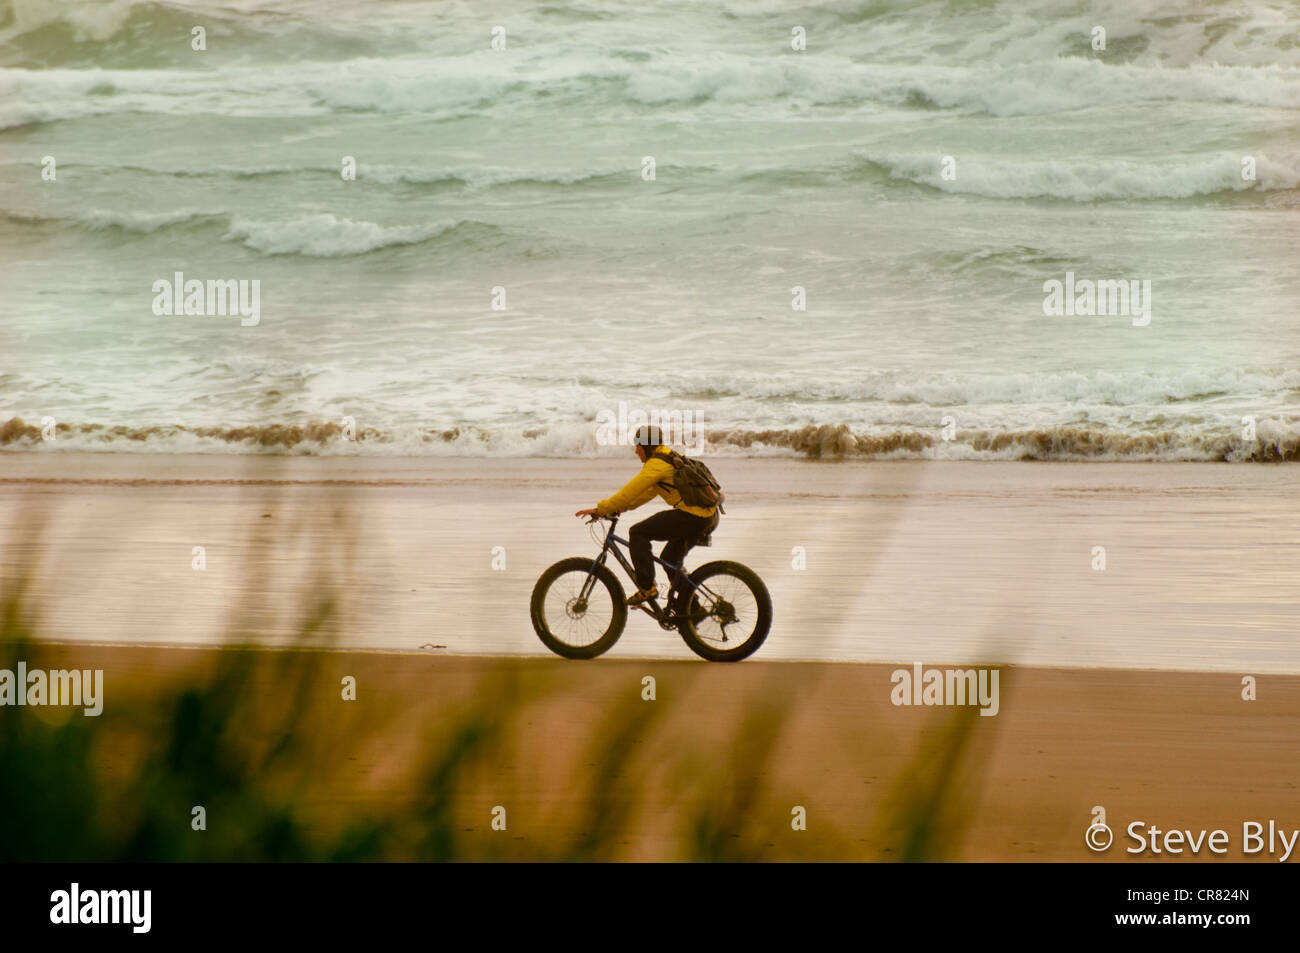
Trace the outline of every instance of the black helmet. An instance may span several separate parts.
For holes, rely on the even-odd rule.
[[[663,443],[660,427],[648,426],[643,426],[637,430],[634,440],[634,445],[644,448],[647,453],[651,453]]]

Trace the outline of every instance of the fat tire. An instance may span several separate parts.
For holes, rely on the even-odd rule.
[[[714,561],[699,567],[690,574],[690,578],[698,585],[717,575],[730,575],[742,581],[753,593],[758,609],[759,618],[753,636],[735,649],[719,650],[703,640],[696,634],[693,622],[687,617],[678,623],[678,630],[688,647],[699,656],[709,661],[726,662],[740,661],[754,653],[764,642],[770,629],[772,618],[772,605],[770,595],[762,579],[753,571],[742,564],[730,561]],[[682,604],[684,614],[696,600],[693,591],[684,598]]]
[[[530,604],[531,619],[535,632],[546,647],[556,654],[569,659],[592,659],[609,650],[619,640],[627,621],[627,610],[624,591],[618,579],[608,567],[585,557],[571,557],[555,563],[542,573],[533,589]],[[590,572],[594,567],[597,584],[603,584],[611,597],[613,610],[610,626],[599,639],[587,646],[572,646],[560,640],[550,632],[546,625],[543,610],[546,595],[556,580],[563,575],[574,572]]]

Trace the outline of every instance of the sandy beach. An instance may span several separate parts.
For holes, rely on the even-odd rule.
[[[482,741],[439,800],[459,858],[882,860],[912,856],[916,822],[927,830],[927,860],[1151,860],[1153,853],[1127,854],[1129,822],[1233,831],[1226,859],[1279,860],[1274,852],[1243,853],[1242,824],[1273,819],[1290,831],[1300,773],[1300,653],[1289,572],[1297,542],[1296,500],[1285,468],[1268,466],[864,463],[721,459],[730,508],[713,546],[693,559],[736,558],[758,570],[772,590],[776,622],[763,649],[737,666],[695,660],[678,637],[634,616],[616,647],[595,662],[568,662],[551,656],[532,633],[526,604],[535,577],[554,560],[595,549],[574,511],[617,488],[634,467],[611,461],[179,457],[12,454],[0,457],[0,492],[6,505],[5,570],[11,583],[26,573],[44,665],[104,670],[104,721],[96,768],[109,790],[128,789],[142,738],[165,737],[175,692],[236,663],[240,718],[227,743],[250,751],[284,737],[311,755],[287,775],[268,774],[257,790],[293,792],[307,830],[329,832],[394,811],[426,815],[427,760],[470,736]],[[918,664],[996,666],[1001,676],[997,709],[894,704],[894,673]],[[1104,807],[1116,841],[1106,852],[1089,851],[1083,837],[1095,807]],[[390,860],[430,856],[397,840],[384,849]],[[508,840],[489,823],[497,805],[510,815]],[[328,596],[328,624],[312,628],[312,606]],[[246,654],[216,649],[234,640],[264,647]],[[339,700],[345,676],[356,679],[356,700]],[[790,827],[794,809],[805,810],[807,830]],[[1242,698],[1245,675],[1255,678],[1255,700]],[[802,546],[807,568],[791,565]]]
[[[1018,665],[1300,674],[1300,607],[1293,586],[1300,508],[1289,469],[1273,465],[870,462],[722,459],[715,466],[728,490],[729,508],[712,548],[694,550],[691,566],[718,557],[743,561],[765,578],[774,600],[774,627],[756,659],[930,663],[995,661]],[[596,552],[586,528],[570,514],[611,493],[635,472],[635,460],[368,459],[41,453],[0,455],[0,497],[6,502],[6,555],[40,568],[31,584],[49,637],[62,641],[198,646],[220,644],[231,635],[231,608],[256,591],[267,597],[254,618],[240,622],[242,639],[281,645],[292,635],[302,597],[327,577],[341,585],[340,624],[332,645],[369,650],[548,656],[528,623],[528,596],[540,572],[559,558]],[[608,658],[694,658],[677,636],[634,617]],[[19,519],[47,516],[39,544],[18,534]],[[203,547],[204,570],[195,570],[195,547]],[[637,519],[660,506],[656,501],[631,515]],[[799,546],[807,568],[795,569]]]

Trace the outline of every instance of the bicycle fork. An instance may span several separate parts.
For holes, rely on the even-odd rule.
[[[579,598],[585,603],[589,598],[597,582],[597,569],[605,566],[608,549],[607,545],[593,561],[593,565],[579,593]]]

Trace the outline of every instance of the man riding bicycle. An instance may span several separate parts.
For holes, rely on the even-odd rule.
[[[652,541],[667,540],[660,558],[668,563],[681,566],[690,548],[709,536],[719,523],[718,506],[703,507],[686,505],[674,485],[676,470],[668,457],[671,448],[663,444],[659,427],[646,427],[637,430],[634,451],[643,464],[639,473],[614,495],[599,502],[595,508],[578,511],[575,516],[584,517],[604,516],[638,508],[658,494],[673,508],[656,514],[632,526],[629,533],[630,549],[638,590],[626,599],[628,606],[636,606],[658,596],[651,547]],[[672,579],[669,588],[677,588],[677,579]]]

